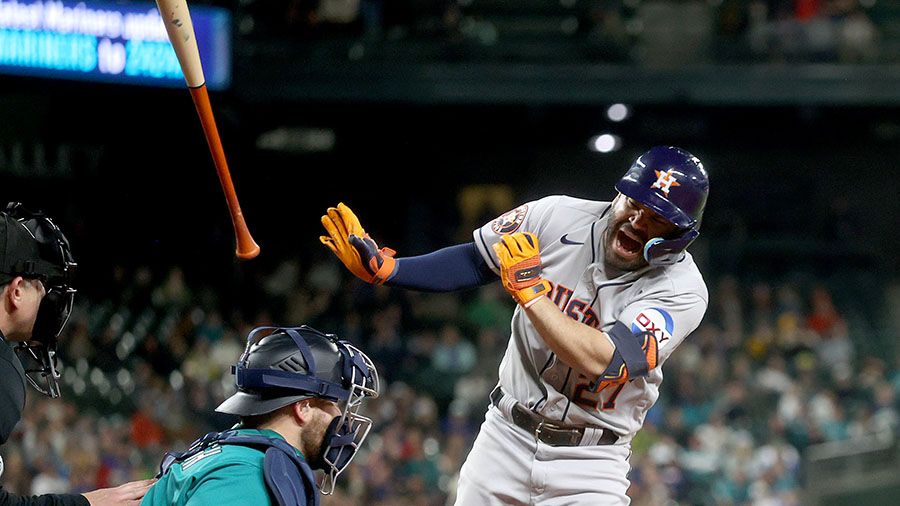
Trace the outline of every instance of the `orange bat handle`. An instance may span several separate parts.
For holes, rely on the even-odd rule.
[[[231,216],[236,237],[236,256],[241,259],[250,259],[255,257],[260,253],[260,248],[251,235],[244,219],[232,181],[212,110],[206,85],[205,83],[200,86],[189,88],[201,122],[202,126],[228,206]]]

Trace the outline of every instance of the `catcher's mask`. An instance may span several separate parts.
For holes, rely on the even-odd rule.
[[[0,263],[0,276],[5,284],[17,276],[39,280],[44,286],[46,293],[40,304],[30,340],[18,344],[16,350],[23,364],[28,382],[40,392],[54,398],[60,395],[58,380],[60,375],[57,365],[57,340],[71,313],[76,291],[72,286],[76,267],[68,240],[55,223],[41,211],[29,211],[21,203],[11,202],[1,214],[5,232],[5,246]]]
[[[709,190],[708,174],[700,160],[688,152],[674,146],[655,146],[640,156],[615,186],[620,193],[637,201],[651,209],[678,228],[677,234],[673,237],[652,237],[645,243],[643,254],[648,263],[653,266],[670,265],[680,260],[686,249],[699,235],[699,229]]]
[[[358,413],[366,397],[377,397],[379,388],[378,374],[371,360],[356,347],[332,334],[326,334],[304,325],[299,327],[257,327],[249,333],[245,350],[239,361],[232,369],[238,391],[215,409],[219,412],[243,416],[264,414],[303,399],[317,397],[335,402],[341,407],[341,415],[333,419],[326,432],[319,461],[310,463],[325,470],[325,479],[319,487],[323,494],[331,494],[338,476],[348,465],[371,429],[372,420]]]

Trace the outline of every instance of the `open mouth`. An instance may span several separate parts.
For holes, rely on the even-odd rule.
[[[620,228],[616,233],[615,240],[614,242],[617,249],[622,256],[627,257],[633,257],[639,255],[643,246],[644,242],[633,233],[622,228]]]

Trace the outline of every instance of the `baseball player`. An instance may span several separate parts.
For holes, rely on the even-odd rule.
[[[628,505],[630,442],[657,398],[665,359],[699,325],[708,305],[708,292],[701,275],[686,248],[697,238],[709,187],[707,171],[696,157],[678,147],[656,146],[641,155],[615,185],[618,193],[611,202],[590,201],[556,194],[519,206],[473,232],[472,243],[451,246],[419,257],[394,258],[394,250],[378,247],[346,205],[330,208],[321,221],[328,234],[320,238],[355,275],[368,282],[428,291],[446,291],[473,287],[499,279],[518,304],[511,321],[511,337],[499,370],[499,380],[477,439],[460,472],[456,501],[457,505],[523,504]]]
[[[338,476],[350,462],[371,428],[372,420],[359,413],[364,400],[378,395],[378,375],[370,359],[348,342],[306,326],[287,328],[258,327],[250,332],[246,349],[233,371],[238,391],[221,404],[215,411],[240,416],[240,423],[230,430],[210,433],[195,441],[186,452],[167,453],[160,467],[159,480],[148,492],[141,504],[146,506],[161,505],[248,505],[313,506],[319,504],[319,491],[330,495]],[[317,487],[312,468],[326,472],[321,486]]]

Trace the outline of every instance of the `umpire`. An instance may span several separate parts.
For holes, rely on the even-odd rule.
[[[8,440],[25,407],[26,381],[43,394],[54,398],[59,396],[56,350],[57,339],[67,321],[73,305],[75,289],[71,287],[75,266],[68,241],[53,221],[40,212],[30,212],[17,203],[11,203],[0,215],[0,320],[0,446]],[[22,497],[9,493],[0,486],[0,506],[19,506],[32,505],[61,506],[136,505],[154,480],[142,480],[112,488],[96,490],[82,495],[50,494],[40,496]]]

